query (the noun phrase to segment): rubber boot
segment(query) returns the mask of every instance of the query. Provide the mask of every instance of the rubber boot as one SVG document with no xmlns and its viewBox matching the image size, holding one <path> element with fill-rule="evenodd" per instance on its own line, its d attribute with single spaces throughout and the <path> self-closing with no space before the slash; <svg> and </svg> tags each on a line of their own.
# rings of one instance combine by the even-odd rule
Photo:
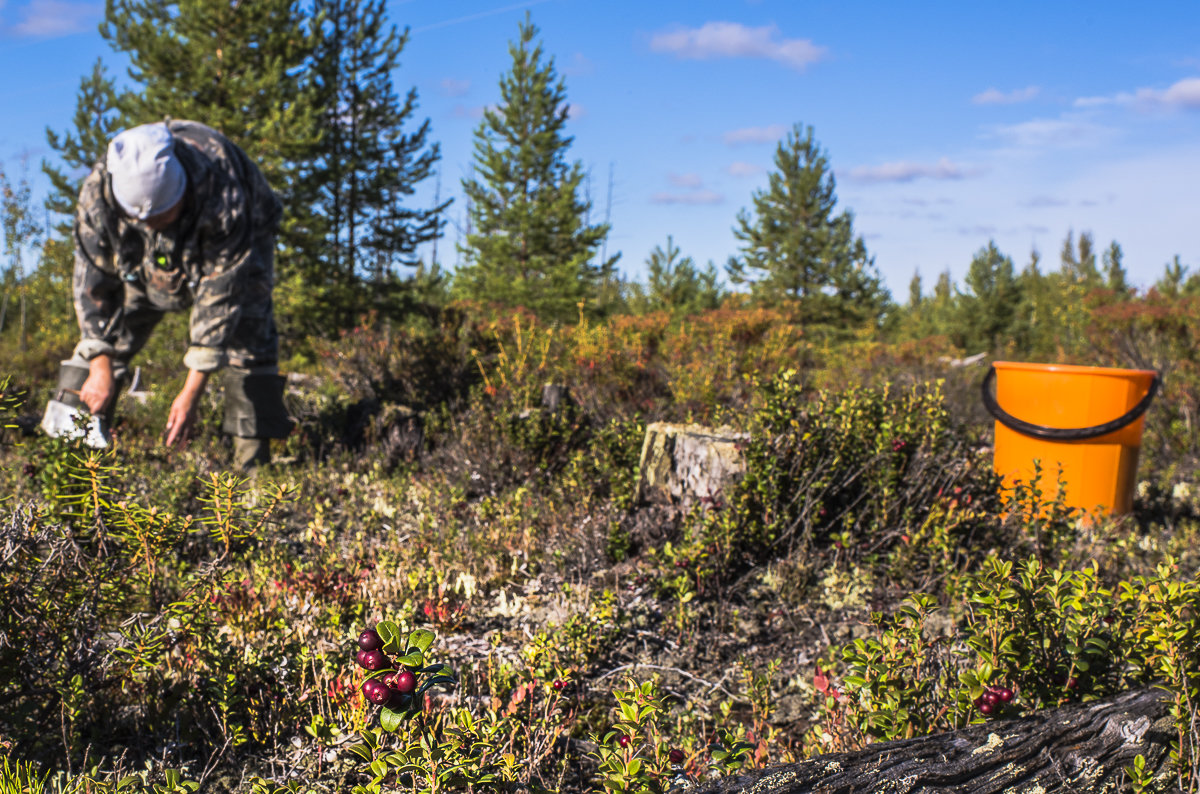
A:
<svg viewBox="0 0 1200 794">
<path fill-rule="evenodd" d="M 233 465 L 235 470 L 248 475 L 256 473 L 259 467 L 270 462 L 271 458 L 269 438 L 251 438 L 234 436 L 234 444 Z"/>
</svg>

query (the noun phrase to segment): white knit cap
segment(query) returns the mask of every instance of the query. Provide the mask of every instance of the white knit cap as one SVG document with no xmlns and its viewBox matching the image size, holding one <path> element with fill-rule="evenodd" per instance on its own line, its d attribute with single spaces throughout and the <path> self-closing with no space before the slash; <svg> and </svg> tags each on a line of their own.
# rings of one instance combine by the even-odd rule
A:
<svg viewBox="0 0 1200 794">
<path fill-rule="evenodd" d="M 169 210 L 182 198 L 186 187 L 186 174 L 174 152 L 173 137 L 164 122 L 138 126 L 119 133 L 109 144 L 107 155 L 107 169 L 111 177 L 112 189 L 117 201 L 130 216 L 142 220 Z"/>
</svg>

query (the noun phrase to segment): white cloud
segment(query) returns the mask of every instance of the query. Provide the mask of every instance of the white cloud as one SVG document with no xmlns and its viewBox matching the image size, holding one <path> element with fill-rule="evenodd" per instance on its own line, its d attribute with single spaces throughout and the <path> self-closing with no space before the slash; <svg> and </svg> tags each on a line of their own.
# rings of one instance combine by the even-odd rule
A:
<svg viewBox="0 0 1200 794">
<path fill-rule="evenodd" d="M 1012 125 L 993 126 L 988 130 L 991 136 L 1000 138 L 1015 146 L 1026 148 L 1074 148 L 1090 144 L 1107 135 L 1109 131 L 1093 123 L 1071 118 L 1036 119 Z"/>
<path fill-rule="evenodd" d="M 979 169 L 955 163 L 944 157 L 935 163 L 922 163 L 907 161 L 897 161 L 874 166 L 861 166 L 851 169 L 848 175 L 850 179 L 862 182 L 908 182 L 921 178 L 940 180 L 956 180 L 982 173 Z"/>
<path fill-rule="evenodd" d="M 1165 89 L 1140 88 L 1133 92 L 1121 92 L 1111 96 L 1080 97 L 1074 101 L 1074 107 L 1087 108 L 1114 104 L 1132 106 L 1143 111 L 1166 109 L 1200 110 L 1200 77 L 1183 78 Z"/>
<path fill-rule="evenodd" d="M 95 24 L 102 16 L 103 4 L 92 2 L 71 2 L 67 0 L 33 0 L 25 7 L 23 18 L 11 28 L 15 34 L 23 36 L 48 37 L 64 36 L 93 29 Z"/>
<path fill-rule="evenodd" d="M 657 192 L 650 197 L 651 202 L 657 204 L 711 205 L 720 203 L 724 201 L 724 196 L 712 190 L 694 190 L 689 192 L 679 193 Z"/>
<path fill-rule="evenodd" d="M 1193 110 L 1200 109 L 1200 77 L 1193 77 L 1178 81 L 1164 91 L 1155 91 L 1151 89 L 1142 89 L 1138 91 L 1139 98 L 1153 102 L 1169 107 Z"/>
<path fill-rule="evenodd" d="M 734 22 L 708 22 L 699 28 L 674 30 L 655 34 L 650 41 L 651 51 L 675 54 L 678 58 L 703 60 L 734 57 L 764 58 L 801 70 L 823 58 L 827 50 L 806 39 L 782 39 L 777 25 L 750 28 Z"/>
<path fill-rule="evenodd" d="M 667 175 L 667 180 L 674 186 L 682 188 L 696 189 L 701 187 L 703 183 L 702 179 L 698 174 L 690 173 L 681 174 L 671 173 Z"/>
<path fill-rule="evenodd" d="M 1006 104 L 1015 104 L 1031 100 L 1039 94 L 1040 89 L 1036 86 L 1029 86 L 1022 89 L 1016 89 L 1006 92 L 1002 92 L 994 88 L 990 88 L 972 97 L 972 103 L 983 105 Z"/>
<path fill-rule="evenodd" d="M 469 80 L 460 80 L 452 78 L 445 78 L 440 81 L 439 86 L 442 94 L 449 97 L 462 97 L 469 91 L 471 84 Z"/>
<path fill-rule="evenodd" d="M 763 127 L 750 127 L 738 129 L 725 133 L 721 138 L 726 145 L 734 146 L 743 144 L 764 143 L 770 143 L 778 141 L 786 134 L 787 129 L 782 123 Z"/>
<path fill-rule="evenodd" d="M 737 177 L 755 176 L 764 173 L 765 169 L 758 165 L 741 161 L 736 161 L 727 166 L 726 171 L 729 175 Z"/>
</svg>

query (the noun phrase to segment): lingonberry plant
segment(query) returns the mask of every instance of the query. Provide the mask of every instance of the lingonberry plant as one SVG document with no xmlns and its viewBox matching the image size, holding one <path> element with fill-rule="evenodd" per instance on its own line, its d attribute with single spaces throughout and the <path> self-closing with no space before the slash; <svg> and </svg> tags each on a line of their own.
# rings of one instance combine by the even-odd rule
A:
<svg viewBox="0 0 1200 794">
<path fill-rule="evenodd" d="M 1193 652 L 1200 637 L 1200 582 L 1179 582 L 1171 560 L 1160 565 L 1155 576 L 1138 576 L 1109 588 L 1094 563 L 1079 570 L 1046 566 L 1034 556 L 1018 564 L 991 556 L 980 571 L 962 576 L 955 589 L 965 606 L 949 634 L 931 631 L 927 617 L 938 608 L 933 596 L 914 594 L 893 615 L 873 615 L 874 635 L 856 640 L 841 649 L 840 690 L 819 671 L 819 688 L 829 693 L 822 707 L 822 719 L 809 736 L 809 745 L 826 750 L 858 747 L 874 739 L 901 738 L 1024 713 L 1073 701 L 1086 701 L 1155 681 L 1173 696 L 1172 716 L 1177 730 L 1172 752 L 1182 783 L 1193 778 L 1198 751 L 1195 729 L 1200 679 L 1200 658 Z"/>
<path fill-rule="evenodd" d="M 396 732 L 404 721 L 412 719 L 421 713 L 421 698 L 432 687 L 458 683 L 447 665 L 429 663 L 428 652 L 437 636 L 427 629 L 415 629 L 405 640 L 398 625 L 390 621 L 381 621 L 372 629 L 365 630 L 359 635 L 356 663 L 371 673 L 362 683 L 362 691 L 367 700 L 381 707 L 380 724 L 384 731 Z"/>
<path fill-rule="evenodd" d="M 672 743 L 662 730 L 665 713 L 662 697 L 655 683 L 650 681 L 639 684 L 629 678 L 625 687 L 614 690 L 616 701 L 616 718 L 610 729 L 592 736 L 597 748 L 592 754 L 599 763 L 598 778 L 603 789 L 611 794 L 631 794 L 635 792 L 665 792 L 670 786 L 672 774 L 670 755 Z"/>
</svg>

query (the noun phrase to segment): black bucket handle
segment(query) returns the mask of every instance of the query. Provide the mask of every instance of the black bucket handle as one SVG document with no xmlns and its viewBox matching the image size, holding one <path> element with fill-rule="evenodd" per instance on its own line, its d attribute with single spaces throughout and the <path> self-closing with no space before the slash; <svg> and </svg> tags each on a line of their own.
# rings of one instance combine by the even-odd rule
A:
<svg viewBox="0 0 1200 794">
<path fill-rule="evenodd" d="M 996 369 L 991 365 L 981 385 L 981 394 L 984 405 L 996 420 L 1012 430 L 1038 439 L 1060 441 L 1070 441 L 1091 439 L 1120 430 L 1139 418 L 1149 407 L 1161 384 L 1161 375 L 1156 373 L 1145 396 L 1125 414 L 1111 421 L 1090 427 L 1076 428 L 1057 428 L 1033 424 L 1019 419 L 1006 412 L 998 403 L 992 392 L 991 386 L 996 376 Z"/>
</svg>

